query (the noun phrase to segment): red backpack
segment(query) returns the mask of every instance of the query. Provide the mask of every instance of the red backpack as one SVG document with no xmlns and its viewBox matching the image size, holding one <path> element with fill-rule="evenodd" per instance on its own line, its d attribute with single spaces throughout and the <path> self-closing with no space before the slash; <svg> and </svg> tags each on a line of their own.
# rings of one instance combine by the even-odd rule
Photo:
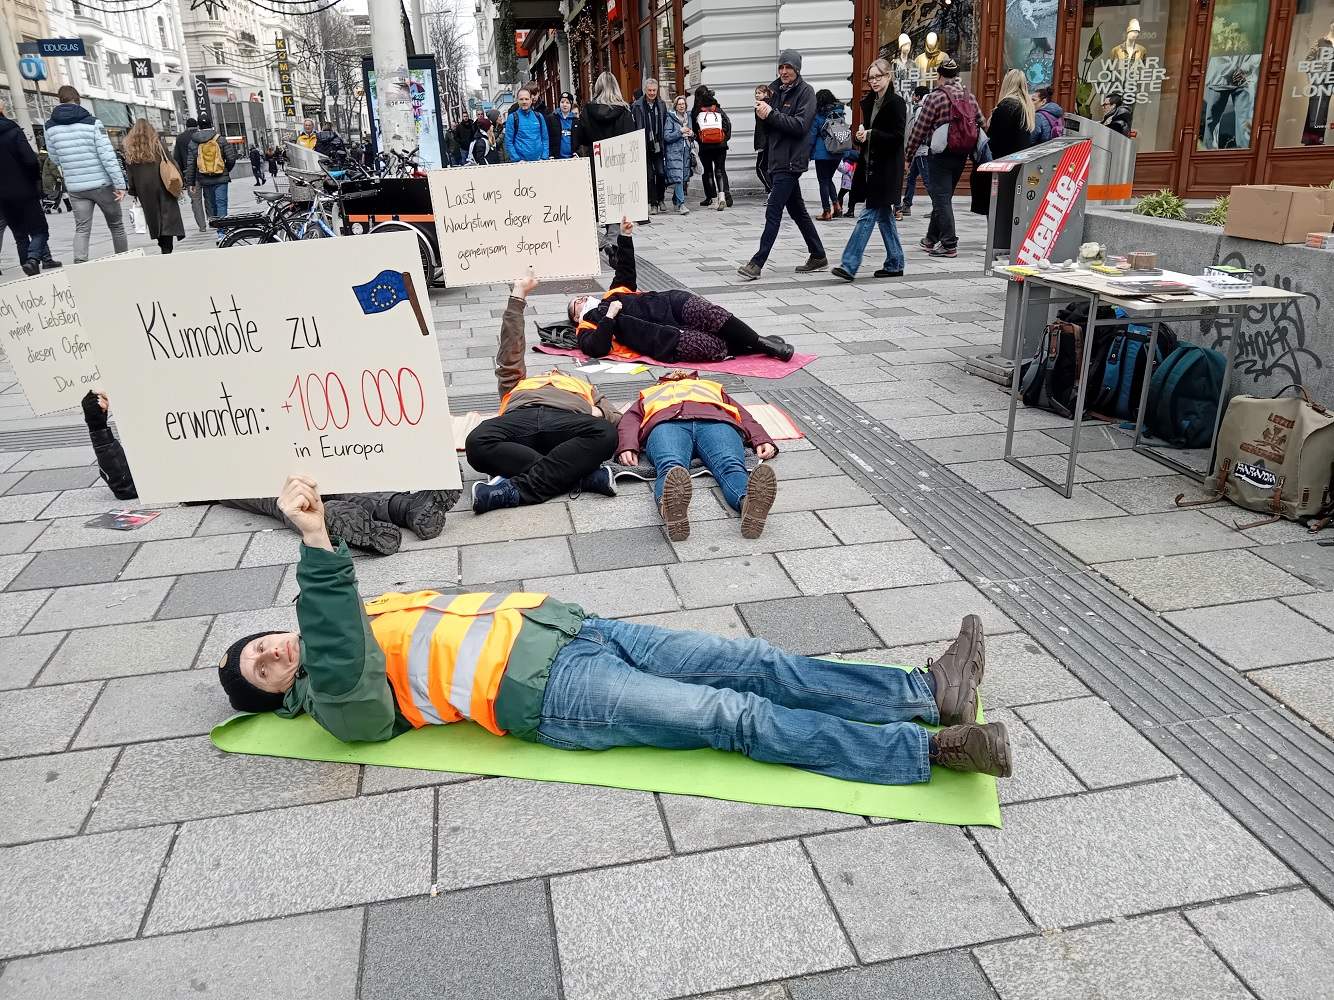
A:
<svg viewBox="0 0 1334 1000">
<path fill-rule="evenodd" d="M 945 152 L 963 156 L 972 154 L 976 149 L 979 136 L 978 126 L 969 91 L 965 88 L 957 98 L 947 89 L 942 90 L 949 103 L 950 115 Z"/>
</svg>

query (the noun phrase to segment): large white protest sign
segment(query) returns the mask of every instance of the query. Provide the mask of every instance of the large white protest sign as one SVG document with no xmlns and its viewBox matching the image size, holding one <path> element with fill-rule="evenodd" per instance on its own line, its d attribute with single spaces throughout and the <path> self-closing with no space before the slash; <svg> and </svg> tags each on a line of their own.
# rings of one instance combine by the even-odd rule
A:
<svg viewBox="0 0 1334 1000">
<path fill-rule="evenodd" d="M 106 390 L 92 347 L 84 331 L 68 278 L 70 268 L 47 271 L 0 285 L 0 344 L 10 362 L 34 413 L 39 416 L 79 406 L 86 392 Z M 126 252 L 123 256 L 143 257 L 142 248 Z M 80 263 L 79 268 L 97 268 L 100 262 Z"/>
<path fill-rule="evenodd" d="M 306 473 L 326 492 L 460 488 L 460 477 L 438 348 L 431 326 L 416 237 L 408 233 L 294 242 L 129 260 L 69 269 L 75 301 L 99 304 L 84 330 L 97 354 L 134 479 L 146 503 L 276 495 L 288 473 Z"/>
<path fill-rule="evenodd" d="M 599 222 L 603 224 L 619 224 L 624 216 L 633 221 L 648 220 L 646 142 L 642 131 L 637 130 L 629 134 L 595 141 L 592 147 L 595 170 Z"/>
<path fill-rule="evenodd" d="M 538 278 L 585 277 L 600 274 L 594 207 L 588 161 L 577 158 L 434 170 L 428 175 L 445 283 L 452 287 L 503 282 L 518 278 L 532 265 Z"/>
</svg>

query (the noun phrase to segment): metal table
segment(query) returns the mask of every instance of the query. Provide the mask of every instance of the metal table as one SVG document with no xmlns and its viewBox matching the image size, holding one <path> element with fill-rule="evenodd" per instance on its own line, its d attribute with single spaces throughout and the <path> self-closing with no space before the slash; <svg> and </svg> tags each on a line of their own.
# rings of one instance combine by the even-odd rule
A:
<svg viewBox="0 0 1334 1000">
<path fill-rule="evenodd" d="M 1023 285 L 1016 319 L 1019 332 L 1025 329 L 1031 289 L 1036 284 L 1054 293 L 1043 303 L 1044 307 L 1087 299 L 1089 306 L 1084 343 L 1092 345 L 1095 328 L 1131 322 L 1150 327 L 1147 358 L 1154 358 L 1161 324 L 1169 321 L 1196 324 L 1207 318 L 1227 326 L 1226 364 L 1221 393 L 1210 441 L 1208 470 L 1203 473 L 1149 447 L 1141 440 L 1151 381 L 1151 370 L 1145 370 L 1135 427 L 1132 449 L 1200 482 L 1212 471 L 1218 434 L 1233 372 L 1241 320 L 1247 307 L 1302 298 L 1304 294 L 1266 286 L 1254 286 L 1248 294 L 1216 297 L 1199 293 L 1171 297 L 1170 301 L 1156 302 L 1132 296 L 1119 280 L 1087 271 L 1008 275 Z M 1007 420 L 1004 460 L 1068 498 L 1072 495 L 1092 352 L 1084 351 L 1074 416 L 1066 479 L 1063 486 L 1013 455 L 1013 441 L 1025 347 L 1022 336 L 1016 338 L 1013 376 Z M 1100 305 L 1117 306 L 1127 314 L 1126 318 L 1096 319 Z M 1190 277 L 1165 271 L 1161 278 L 1181 280 Z"/>
</svg>

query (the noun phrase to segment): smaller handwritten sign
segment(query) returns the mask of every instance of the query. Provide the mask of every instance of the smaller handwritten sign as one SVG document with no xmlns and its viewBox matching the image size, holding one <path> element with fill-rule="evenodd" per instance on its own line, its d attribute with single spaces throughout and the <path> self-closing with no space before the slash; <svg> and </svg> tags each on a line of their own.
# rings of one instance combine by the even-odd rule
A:
<svg viewBox="0 0 1334 1000">
<path fill-rule="evenodd" d="M 445 281 L 450 287 L 496 283 L 516 279 L 532 266 L 538 278 L 585 277 L 600 274 L 591 180 L 587 160 L 576 158 L 434 170 L 427 172 Z"/>
<path fill-rule="evenodd" d="M 601 140 L 593 144 L 593 160 L 595 167 L 598 211 L 598 222 L 605 225 L 618 224 L 624 216 L 636 222 L 648 219 L 646 145 L 643 132 L 638 130 L 629 134 Z"/>
<path fill-rule="evenodd" d="M 101 372 L 83 328 L 66 269 L 47 271 L 0 285 L 0 345 L 10 362 L 34 413 L 40 416 L 79 406 L 81 398 L 89 391 L 105 391 Z M 120 255 L 124 257 L 143 257 L 142 248 Z M 98 268 L 101 261 L 81 263 L 79 268 Z"/>
</svg>

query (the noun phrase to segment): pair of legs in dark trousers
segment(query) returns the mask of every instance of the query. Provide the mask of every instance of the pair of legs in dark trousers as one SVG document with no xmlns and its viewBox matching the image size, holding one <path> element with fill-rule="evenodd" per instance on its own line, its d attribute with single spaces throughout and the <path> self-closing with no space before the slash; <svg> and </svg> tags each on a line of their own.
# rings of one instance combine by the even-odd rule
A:
<svg viewBox="0 0 1334 1000">
<path fill-rule="evenodd" d="M 705 199 L 710 201 L 719 196 L 730 197 L 730 185 L 725 166 L 727 151 L 723 144 L 700 145 L 699 154 L 703 173 L 702 177 Z"/>
<path fill-rule="evenodd" d="M 45 258 L 49 259 L 48 242 L 49 228 L 38 196 L 0 199 L 0 212 L 6 225 L 14 235 L 17 254 L 21 265 L 28 261 L 39 262 Z"/>
<path fill-rule="evenodd" d="M 929 158 L 924 180 L 932 205 L 932 211 L 925 239 L 927 243 L 938 243 L 947 249 L 955 248 L 958 242 L 953 208 L 953 196 L 966 164 L 966 157 L 953 154 L 933 154 Z"/>
<path fill-rule="evenodd" d="M 800 175 L 797 171 L 772 171 L 770 178 L 772 186 L 766 205 L 765 225 L 757 252 L 750 261 L 758 267 L 764 267 L 777 236 L 784 210 L 793 219 L 806 242 L 809 254 L 813 257 L 825 258 L 825 251 L 815 226 L 805 205 L 799 185 Z"/>
<path fill-rule="evenodd" d="M 467 437 L 465 448 L 469 464 L 484 475 L 504 477 L 514 486 L 523 505 L 541 503 L 574 489 L 587 476 L 613 455 L 617 442 L 616 428 L 605 418 L 540 405 L 514 408 L 482 422 Z"/>
<path fill-rule="evenodd" d="M 838 191 L 835 185 L 834 178 L 840 160 L 835 159 L 814 160 L 823 213 L 829 213 L 838 203 Z"/>
</svg>

